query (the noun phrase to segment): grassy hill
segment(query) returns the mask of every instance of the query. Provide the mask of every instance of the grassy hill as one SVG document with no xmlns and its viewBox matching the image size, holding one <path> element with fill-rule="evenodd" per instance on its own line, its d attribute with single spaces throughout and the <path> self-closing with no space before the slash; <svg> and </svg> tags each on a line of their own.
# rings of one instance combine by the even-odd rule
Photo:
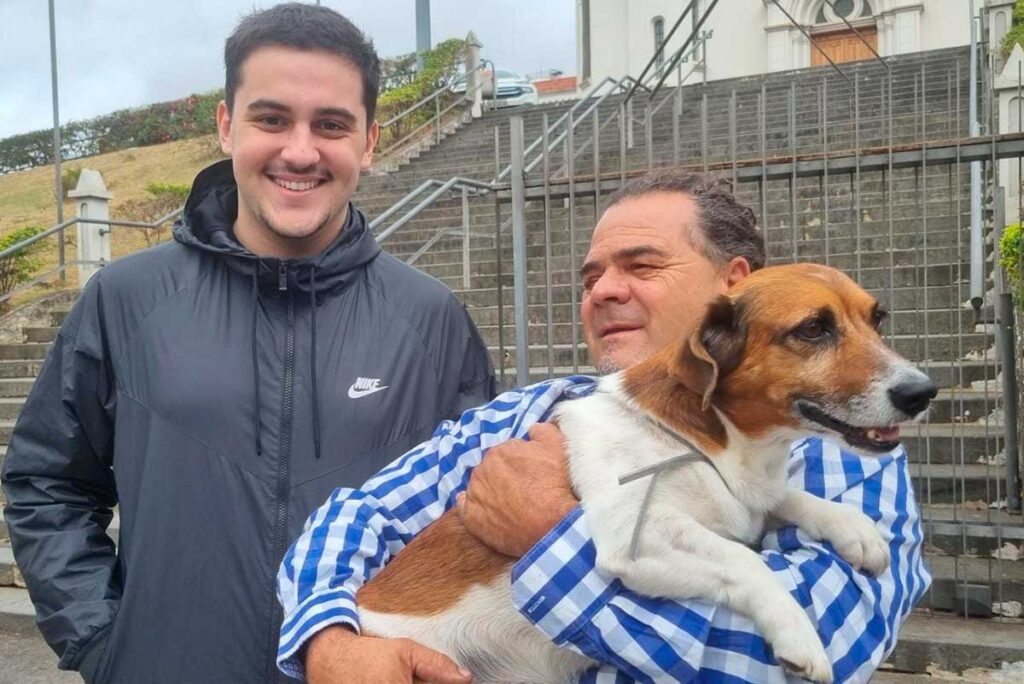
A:
<svg viewBox="0 0 1024 684">
<path fill-rule="evenodd" d="M 62 168 L 88 168 L 100 171 L 112 196 L 109 213 L 112 219 L 149 222 L 170 211 L 166 198 L 162 202 L 155 200 L 145 187 L 151 183 L 189 185 L 200 170 L 222 156 L 215 135 L 141 148 L 134 148 L 67 162 Z M 0 175 L 0 238 L 24 226 L 49 227 L 56 224 L 56 211 L 53 199 L 53 165 Z M 115 227 L 111 236 L 111 249 L 113 258 L 130 253 L 170 238 L 170 226 L 166 225 L 157 231 Z M 0 313 L 66 287 L 77 287 L 78 280 L 75 268 L 69 268 L 66 282 L 54 277 L 18 295 L 9 303 L 0 304 Z M 58 264 L 58 240 L 53 236 L 38 243 L 30 278 L 50 271 Z M 77 227 L 73 226 L 65 232 L 65 254 L 70 261 L 76 258 Z M 77 216 L 74 201 L 66 200 L 64 204 L 64 220 Z"/>
<path fill-rule="evenodd" d="M 149 198 L 145 188 L 148 182 L 190 184 L 199 170 L 222 156 L 215 135 L 141 148 L 134 148 L 67 162 L 63 168 L 91 168 L 100 172 L 113 196 L 110 207 L 111 219 L 139 220 L 136 216 L 126 215 L 123 210 Z M 0 237 L 26 224 L 48 227 L 56 224 L 56 212 L 53 200 L 53 165 L 0 175 Z M 73 201 L 65 201 L 64 214 L 66 219 L 76 215 Z M 116 250 L 122 230 L 115 229 L 114 236 Z"/>
</svg>

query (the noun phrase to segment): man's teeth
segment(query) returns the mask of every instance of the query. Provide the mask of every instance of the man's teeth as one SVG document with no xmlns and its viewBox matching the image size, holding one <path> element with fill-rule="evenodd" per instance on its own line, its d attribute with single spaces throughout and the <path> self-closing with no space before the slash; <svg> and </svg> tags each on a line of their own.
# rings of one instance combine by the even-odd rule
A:
<svg viewBox="0 0 1024 684">
<path fill-rule="evenodd" d="M 287 181 L 279 179 L 274 179 L 277 184 L 282 187 L 294 191 L 303 191 L 312 189 L 320 183 L 317 180 L 301 182 L 293 181 Z"/>
</svg>

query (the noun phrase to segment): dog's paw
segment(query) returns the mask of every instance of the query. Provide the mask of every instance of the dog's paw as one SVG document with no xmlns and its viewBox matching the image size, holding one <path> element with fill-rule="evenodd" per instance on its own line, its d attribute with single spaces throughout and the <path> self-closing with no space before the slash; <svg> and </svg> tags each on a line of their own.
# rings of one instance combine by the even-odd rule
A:
<svg viewBox="0 0 1024 684">
<path fill-rule="evenodd" d="M 825 684 L 831 684 L 833 677 L 832 664 L 817 634 L 807 617 L 801 614 L 802 620 L 782 630 L 778 638 L 772 640 L 772 647 L 776 657 L 785 670 L 808 680 Z"/>
<path fill-rule="evenodd" d="M 872 521 L 855 507 L 843 504 L 830 518 L 830 522 L 825 530 L 824 538 L 832 544 L 843 559 L 859 571 L 865 571 L 876 576 L 882 573 L 889 567 L 890 561 L 889 547 L 884 537 Z"/>
</svg>

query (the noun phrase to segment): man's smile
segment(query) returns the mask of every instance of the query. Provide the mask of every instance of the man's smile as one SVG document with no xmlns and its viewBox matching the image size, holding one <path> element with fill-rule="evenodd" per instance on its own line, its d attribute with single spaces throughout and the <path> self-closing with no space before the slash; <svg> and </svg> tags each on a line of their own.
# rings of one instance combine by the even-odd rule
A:
<svg viewBox="0 0 1024 684">
<path fill-rule="evenodd" d="M 302 194 L 313 190 L 327 182 L 327 178 L 318 176 L 317 177 L 286 175 L 266 173 L 266 177 L 274 183 L 275 185 L 291 194 Z"/>
</svg>

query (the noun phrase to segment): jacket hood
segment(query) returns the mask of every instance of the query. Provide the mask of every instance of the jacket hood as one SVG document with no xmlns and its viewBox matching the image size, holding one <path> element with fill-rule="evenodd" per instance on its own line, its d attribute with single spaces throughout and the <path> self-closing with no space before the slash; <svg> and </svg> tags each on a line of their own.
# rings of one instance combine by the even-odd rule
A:
<svg viewBox="0 0 1024 684">
<path fill-rule="evenodd" d="M 283 263 L 288 269 L 289 286 L 308 292 L 312 286 L 312 278 L 316 279 L 316 290 L 330 296 L 346 286 L 364 264 L 373 260 L 380 253 L 380 247 L 370 231 L 364 214 L 350 202 L 345 223 L 338 237 L 319 255 L 298 259 L 285 259 L 256 256 L 234 237 L 233 226 L 238 210 L 238 192 L 232 169 L 232 161 L 228 159 L 217 162 L 200 172 L 194 182 L 181 217 L 175 224 L 173 233 L 175 240 L 185 246 L 221 256 L 232 269 L 251 275 L 257 268 L 261 286 L 279 287 L 279 268 Z"/>
</svg>

